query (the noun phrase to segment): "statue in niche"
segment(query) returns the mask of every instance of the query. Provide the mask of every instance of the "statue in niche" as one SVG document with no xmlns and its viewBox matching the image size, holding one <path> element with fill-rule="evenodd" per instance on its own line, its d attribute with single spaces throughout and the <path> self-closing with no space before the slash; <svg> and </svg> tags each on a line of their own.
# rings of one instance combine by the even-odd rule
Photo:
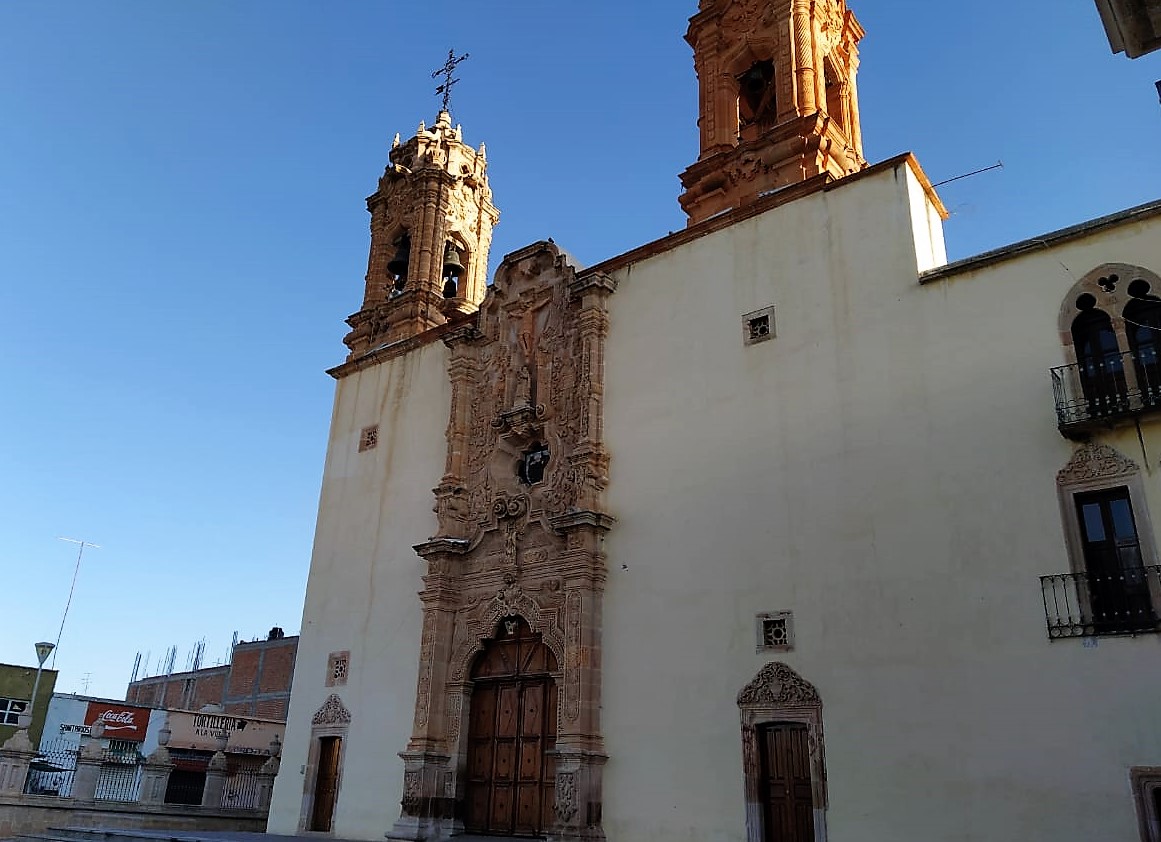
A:
<svg viewBox="0 0 1161 842">
<path fill-rule="evenodd" d="M 517 377 L 517 382 L 515 394 L 514 407 L 520 407 L 531 405 L 531 376 L 528 365 L 520 367 Z"/>
</svg>

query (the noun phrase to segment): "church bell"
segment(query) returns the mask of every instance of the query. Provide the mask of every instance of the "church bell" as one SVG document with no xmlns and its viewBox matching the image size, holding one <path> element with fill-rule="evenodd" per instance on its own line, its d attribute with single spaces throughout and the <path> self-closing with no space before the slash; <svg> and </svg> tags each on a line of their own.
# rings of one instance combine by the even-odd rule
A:
<svg viewBox="0 0 1161 842">
<path fill-rule="evenodd" d="M 387 264 L 388 271 L 396 280 L 396 289 L 401 291 L 406 280 L 409 264 L 411 245 L 409 237 L 405 235 L 400 239 L 396 254 Z"/>
<path fill-rule="evenodd" d="M 456 298 L 458 287 L 458 281 L 465 270 L 460 250 L 451 242 L 447 242 L 445 249 L 443 275 L 445 281 L 443 289 L 444 298 Z"/>
<path fill-rule="evenodd" d="M 458 279 L 463 273 L 465 269 L 460 251 L 453 243 L 449 242 L 446 246 L 445 251 L 443 273 L 445 278 L 454 278 Z"/>
</svg>

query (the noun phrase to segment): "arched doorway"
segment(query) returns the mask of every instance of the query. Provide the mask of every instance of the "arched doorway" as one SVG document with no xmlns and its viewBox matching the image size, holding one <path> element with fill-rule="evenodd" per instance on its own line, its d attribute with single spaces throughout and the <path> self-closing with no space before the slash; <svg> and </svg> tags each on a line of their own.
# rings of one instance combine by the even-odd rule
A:
<svg viewBox="0 0 1161 842">
<path fill-rule="evenodd" d="M 503 620 L 495 637 L 487 642 L 472 668 L 473 689 L 470 707 L 466 799 L 464 823 L 466 831 L 496 835 L 531 836 L 542 834 L 552 827 L 555 786 L 555 761 L 553 755 L 557 729 L 557 691 L 552 675 L 559 669 L 554 655 L 521 617 Z"/>
</svg>

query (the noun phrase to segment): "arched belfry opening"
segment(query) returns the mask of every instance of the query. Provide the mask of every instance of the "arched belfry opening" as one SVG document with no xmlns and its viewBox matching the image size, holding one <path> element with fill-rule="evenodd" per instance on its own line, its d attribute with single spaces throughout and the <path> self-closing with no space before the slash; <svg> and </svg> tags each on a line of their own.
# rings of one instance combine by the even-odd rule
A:
<svg viewBox="0 0 1161 842">
<path fill-rule="evenodd" d="M 774 62 L 768 59 L 755 62 L 745 71 L 737 77 L 738 85 L 738 110 L 739 138 L 743 141 L 755 140 L 766 130 L 773 126 L 776 120 L 777 108 Z"/>
<path fill-rule="evenodd" d="M 766 193 L 818 177 L 820 185 L 864 168 L 855 79 L 858 63 L 858 44 L 864 32 L 844 0 L 702 0 L 698 14 L 691 18 L 686 39 L 692 47 L 700 94 L 699 121 L 701 139 L 699 160 L 681 175 L 685 191 L 679 199 L 692 225 L 725 211 L 752 203 Z"/>
<path fill-rule="evenodd" d="M 472 685 L 468 729 L 466 791 L 464 802 L 464 828 L 469 832 L 493 835 L 536 836 L 553 829 L 555 797 L 555 750 L 557 731 L 557 660 L 540 635 L 533 632 L 522 616 L 503 618 L 494 637 L 487 641 L 470 669 Z"/>
</svg>

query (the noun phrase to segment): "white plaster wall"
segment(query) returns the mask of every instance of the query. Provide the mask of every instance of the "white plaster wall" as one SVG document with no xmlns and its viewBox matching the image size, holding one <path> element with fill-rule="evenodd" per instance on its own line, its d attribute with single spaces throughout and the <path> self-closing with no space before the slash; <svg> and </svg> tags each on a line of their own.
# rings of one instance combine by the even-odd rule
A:
<svg viewBox="0 0 1161 842">
<path fill-rule="evenodd" d="M 421 560 L 411 548 L 436 533 L 432 489 L 444 472 L 446 452 L 444 433 L 450 410 L 450 388 L 446 371 L 446 347 L 439 342 L 339 380 L 324 472 L 317 527 L 281 769 L 275 788 L 269 830 L 275 833 L 295 833 L 302 805 L 311 717 L 333 691 L 352 712 L 333 831 L 337 838 L 380 839 L 399 816 L 403 766 L 397 755 L 411 736 L 421 623 Z M 346 687 L 325 688 L 328 653 L 351 650 L 350 676 Z M 357 452 L 361 428 L 379 423 L 379 446 L 363 453 Z"/>
<path fill-rule="evenodd" d="M 609 509 L 619 519 L 607 542 L 610 573 L 604 610 L 602 707 L 609 760 L 605 776 L 604 826 L 611 842 L 744 839 L 744 806 L 737 692 L 774 656 L 800 671 L 822 694 L 829 785 L 828 842 L 1015 840 L 1086 842 L 1137 838 L 1128 767 L 1161 764 L 1159 638 L 1101 639 L 1097 648 L 1047 640 L 1038 576 L 1068 570 L 1053 478 L 1073 449 L 1056 431 L 1048 369 L 1063 362 L 1056 322 L 1060 299 L 1085 272 L 1107 260 L 1161 267 L 1161 224 L 1128 226 L 923 287 L 915 270 L 942 263 L 942 240 L 904 164 L 772 211 L 620 271 L 607 350 L 606 433 L 612 457 Z M 778 656 L 755 655 L 754 614 L 771 610 L 794 611 L 796 651 Z M 1145 457 L 1133 429 L 1106 439 L 1151 470 L 1145 479 L 1155 523 L 1161 430 L 1144 426 Z M 775 304 L 777 339 L 743 347 L 741 314 Z"/>
</svg>

